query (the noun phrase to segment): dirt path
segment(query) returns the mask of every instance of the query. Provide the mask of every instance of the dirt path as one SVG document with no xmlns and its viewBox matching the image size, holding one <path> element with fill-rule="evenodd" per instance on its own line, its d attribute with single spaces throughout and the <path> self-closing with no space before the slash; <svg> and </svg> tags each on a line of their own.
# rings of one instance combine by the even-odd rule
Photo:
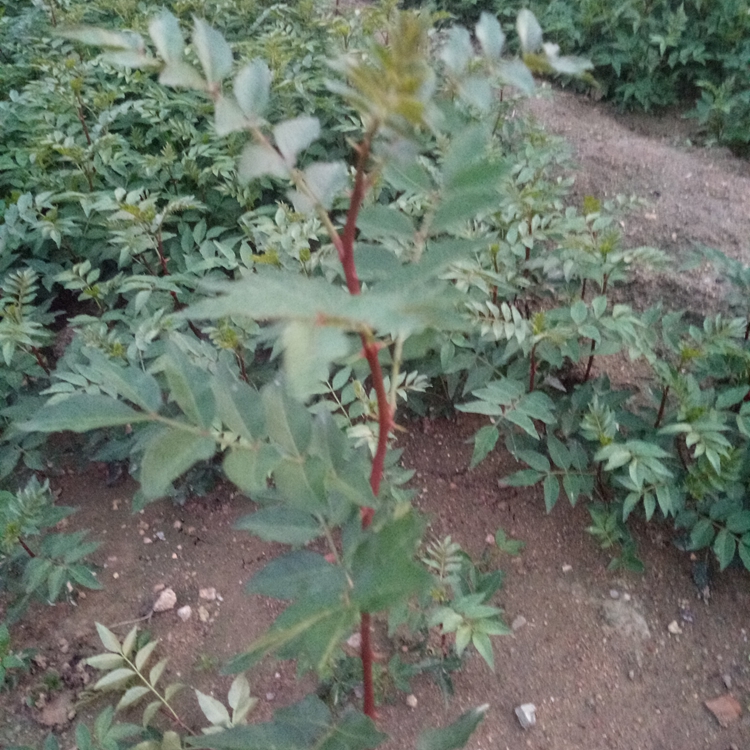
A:
<svg viewBox="0 0 750 750">
<path fill-rule="evenodd" d="M 750 162 L 735 158 L 726 149 L 702 149 L 690 145 L 695 129 L 694 121 L 672 114 L 658 119 L 641 115 L 618 113 L 613 107 L 566 92 L 555 92 L 532 99 L 527 107 L 549 131 L 565 138 L 570 144 L 578 168 L 572 198 L 579 206 L 583 196 L 590 195 L 603 199 L 632 194 L 647 201 L 647 205 L 626 219 L 624 231 L 629 245 L 652 245 L 672 254 L 681 264 L 698 245 L 710 246 L 746 263 L 750 263 Z M 673 308 L 703 309 L 695 303 L 697 294 L 714 307 L 723 297 L 723 285 L 715 270 L 703 263 L 698 269 L 677 275 L 674 270 L 660 274 L 654 280 L 652 273 L 639 279 L 637 295 L 645 294 L 647 305 L 662 299 Z"/>
</svg>

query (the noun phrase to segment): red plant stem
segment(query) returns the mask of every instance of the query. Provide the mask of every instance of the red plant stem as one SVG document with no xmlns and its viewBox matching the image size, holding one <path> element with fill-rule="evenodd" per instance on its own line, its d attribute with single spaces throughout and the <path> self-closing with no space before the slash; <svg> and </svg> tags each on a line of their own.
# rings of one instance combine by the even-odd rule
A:
<svg viewBox="0 0 750 750">
<path fill-rule="evenodd" d="M 170 273 L 168 269 L 168 259 L 165 257 L 161 229 L 160 227 L 156 236 L 157 245 L 156 249 L 162 272 L 164 276 L 170 276 Z M 172 297 L 175 304 L 179 310 L 180 304 L 177 294 L 174 290 L 170 290 L 170 294 Z M 195 329 L 192 322 L 188 324 L 195 333 Z"/>
<path fill-rule="evenodd" d="M 22 548 L 23 548 L 30 558 L 35 558 L 36 556 L 23 540 L 22 538 L 18 537 L 18 541 Z"/>
<path fill-rule="evenodd" d="M 360 282 L 357 274 L 354 257 L 354 246 L 358 214 L 366 191 L 366 167 L 370 152 L 372 139 L 378 126 L 377 120 L 370 127 L 358 148 L 358 154 L 354 187 L 351 197 L 345 225 L 341 237 L 340 247 L 337 247 L 345 275 L 348 291 L 353 295 L 359 294 L 361 290 Z"/>
<path fill-rule="evenodd" d="M 87 143 L 87 145 L 91 146 L 92 142 L 87 124 L 85 119 L 82 99 L 78 93 L 76 93 L 77 105 L 77 116 L 82 126 L 83 130 Z"/>
<path fill-rule="evenodd" d="M 159 229 L 156 236 L 157 244 L 157 253 L 164 276 L 169 276 L 170 274 L 167 264 L 167 259 L 164 253 L 164 249 L 162 237 L 161 229 Z"/>
<path fill-rule="evenodd" d="M 48 376 L 51 375 L 51 369 L 46 363 L 40 351 L 37 347 L 32 347 L 31 351 L 37 362 L 37 363 L 44 371 Z"/>
<path fill-rule="evenodd" d="M 334 233 L 331 238 L 339 256 L 349 293 L 355 295 L 361 294 L 361 284 L 357 273 L 354 255 L 354 247 L 358 214 L 367 189 L 366 169 L 370 154 L 372 140 L 379 124 L 374 121 L 367 131 L 357 150 L 358 154 L 355 179 L 345 224 L 342 234 Z M 392 426 L 393 417 L 378 356 L 379 348 L 371 336 L 363 333 L 361 337 L 364 355 L 370 368 L 377 399 L 379 432 L 377 446 L 370 473 L 370 484 L 374 497 L 378 495 L 383 475 L 389 433 Z M 363 713 L 372 719 L 376 718 L 373 678 L 373 655 L 371 641 L 371 613 L 362 611 L 360 625 L 361 649 L 360 647 L 364 687 Z M 363 529 L 369 528 L 374 516 L 374 507 L 361 508 L 361 523 Z"/>
<path fill-rule="evenodd" d="M 750 339 L 750 320 L 749 318 L 745 329 L 744 340 L 747 341 Z"/>
<path fill-rule="evenodd" d="M 664 389 L 658 412 L 654 427 L 655 428 L 659 427 L 663 418 L 666 406 L 667 398 L 670 391 L 670 387 L 668 384 Z"/>
<path fill-rule="evenodd" d="M 533 392 L 535 388 L 535 380 L 537 369 L 537 365 L 535 353 L 536 347 L 535 343 L 530 353 L 530 364 L 529 389 L 529 393 Z"/>
<path fill-rule="evenodd" d="M 594 359 L 594 355 L 596 343 L 592 338 L 591 344 L 590 353 L 584 378 L 584 382 L 588 382 L 592 368 Z"/>
<path fill-rule="evenodd" d="M 235 353 L 240 369 L 240 374 L 242 378 L 245 382 L 249 382 L 244 358 L 240 350 L 236 350 Z"/>
</svg>

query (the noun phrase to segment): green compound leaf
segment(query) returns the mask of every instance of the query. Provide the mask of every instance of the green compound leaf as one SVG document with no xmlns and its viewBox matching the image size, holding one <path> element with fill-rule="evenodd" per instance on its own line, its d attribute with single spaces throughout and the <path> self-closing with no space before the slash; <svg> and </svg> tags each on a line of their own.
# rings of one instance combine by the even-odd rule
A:
<svg viewBox="0 0 750 750">
<path fill-rule="evenodd" d="M 242 68 L 234 80 L 234 94 L 241 111 L 252 121 L 258 121 L 264 115 L 268 105 L 271 80 L 271 73 L 266 63 L 256 58 Z"/>
<path fill-rule="evenodd" d="M 201 19 L 194 17 L 194 29 L 192 39 L 193 46 L 200 61 L 209 84 L 219 83 L 231 72 L 233 61 L 231 49 L 222 34 L 214 29 Z"/>
<path fill-rule="evenodd" d="M 457 750 L 464 747 L 472 734 L 484 718 L 490 705 L 484 704 L 464 714 L 454 723 L 442 729 L 430 729 L 421 734 L 417 743 L 417 750 Z"/>
<path fill-rule="evenodd" d="M 321 588 L 343 590 L 346 584 L 346 576 L 342 568 L 328 563 L 322 555 L 306 550 L 298 550 L 274 559 L 253 577 L 246 586 L 247 592 L 283 599 L 295 599 Z"/>
<path fill-rule="evenodd" d="M 296 546 L 303 545 L 322 535 L 323 531 L 318 522 L 312 515 L 301 510 L 279 505 L 264 508 L 242 519 L 236 524 L 235 528 L 248 531 L 267 541 L 279 542 Z"/>
<path fill-rule="evenodd" d="M 132 424 L 151 420 L 150 415 L 135 410 L 123 403 L 107 396 L 100 395 L 76 394 L 56 403 L 45 405 L 32 419 L 18 425 L 19 429 L 30 432 L 58 432 L 68 430 L 75 432 L 85 432 L 105 427 Z"/>
<path fill-rule="evenodd" d="M 182 475 L 197 462 L 212 458 L 216 450 L 214 439 L 180 429 L 162 428 L 146 445 L 140 473 L 141 489 L 146 498 L 155 499 L 167 494 L 173 481 Z"/>
<path fill-rule="evenodd" d="M 160 56 L 166 63 L 182 61 L 184 53 L 184 40 L 177 18 L 170 12 L 166 10 L 150 21 L 148 29 L 152 40 Z"/>
</svg>

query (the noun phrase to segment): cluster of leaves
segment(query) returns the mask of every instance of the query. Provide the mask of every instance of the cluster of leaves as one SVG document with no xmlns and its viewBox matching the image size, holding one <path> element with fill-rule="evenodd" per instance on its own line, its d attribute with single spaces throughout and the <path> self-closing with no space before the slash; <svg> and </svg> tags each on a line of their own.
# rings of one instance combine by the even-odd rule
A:
<svg viewBox="0 0 750 750">
<path fill-rule="evenodd" d="M 6 371 L 22 372 L 21 386 L 47 402 L 36 413 L 8 380 L 9 448 L 27 461 L 29 434 L 110 430 L 99 458 L 129 460 L 142 485 L 135 506 L 175 492 L 174 483 L 195 465 L 221 463 L 225 475 L 260 506 L 238 525 L 263 539 L 291 546 L 249 581 L 248 591 L 290 602 L 268 631 L 228 666 L 242 673 L 267 654 L 296 659 L 299 670 L 330 678 L 342 642 L 359 623 L 366 712 L 371 715 L 370 615 L 387 611 L 393 625 L 440 632 L 441 650 L 425 659 L 393 661 L 388 671 L 396 683 L 431 667 L 442 681 L 470 645 L 493 665 L 490 636 L 507 632 L 490 600 L 502 579 L 471 564 L 451 539 L 424 547 L 424 521 L 415 510 L 392 443 L 399 399 L 421 394 L 423 409 L 438 392 L 458 408 L 491 418 L 475 439 L 474 465 L 504 437 L 509 451 L 529 467 L 506 479 L 510 485 L 541 484 L 550 510 L 563 490 L 572 503 L 584 495 L 607 504 L 592 526 L 604 544 L 623 547 L 617 564 L 637 564 L 624 523 L 633 512 L 676 518 L 695 549 L 711 544 L 723 566 L 737 553 L 748 564 L 747 468 L 748 318 L 709 318 L 701 329 L 656 309 L 640 315 L 611 296 L 635 265 L 664 261 L 655 248 L 624 248 L 615 218 L 621 207 L 586 198 L 581 212 L 564 204 L 569 184 L 555 175 L 562 157 L 555 141 L 514 121 L 497 90 L 531 90 L 533 71 L 583 75 L 591 66 L 544 42 L 540 25 L 527 9 L 516 20 L 522 59 L 504 57 L 505 35 L 495 17 L 483 14 L 472 33 L 459 26 L 431 39 L 426 15 L 397 14 L 387 5 L 368 14 L 304 24 L 294 11 L 272 5 L 256 17 L 252 42 L 233 41 L 199 18 L 186 46 L 179 17 L 164 11 L 147 24 L 153 52 L 141 34 L 78 26 L 56 42 L 67 64 L 50 63 L 3 111 L 24 164 L 8 151 L 8 202 L 2 227 L 11 296 L 4 309 Z M 382 739 L 368 718 L 351 712 L 337 725 L 318 699 L 309 698 L 268 725 L 232 728 L 190 744 L 219 748 L 302 731 L 297 747 L 373 747 Z M 646 406 L 595 373 L 594 360 L 620 352 L 644 359 L 655 371 L 655 402 Z M 151 652 L 133 640 L 102 655 L 120 669 L 129 702 L 156 695 L 156 677 L 140 672 Z M 48 343 L 59 301 L 74 338 L 54 362 Z M 344 52 L 329 83 L 322 68 L 332 29 Z M 385 44 L 366 41 L 368 24 L 388 21 Z M 101 59 L 72 55 L 79 41 L 105 48 Z M 341 159 L 347 135 L 357 140 L 352 163 Z M 275 46 L 280 35 L 296 44 L 291 58 Z M 327 86 L 347 103 L 341 115 L 336 97 L 313 95 Z M 422 747 L 460 747 L 438 739 L 422 741 Z M 181 90 L 168 96 L 150 74 L 158 71 L 161 83 Z M 113 62 L 131 66 L 114 84 Z M 159 741 L 167 748 L 182 740 L 168 732 Z M 478 710 L 462 721 L 472 729 L 482 716 Z M 251 60 L 235 68 L 234 51 Z M 514 549 L 503 534 L 497 546 Z"/>
<path fill-rule="evenodd" d="M 47 482 L 41 484 L 33 476 L 23 489 L 15 493 L 0 490 L 0 592 L 12 597 L 6 615 L 7 622 L 12 623 L 18 619 L 34 598 L 52 603 L 69 594 L 77 587 L 100 589 L 101 584 L 85 558 L 97 549 L 100 544 L 85 540 L 86 532 L 67 533 L 54 531 L 54 527 L 73 512 L 73 508 L 55 505 Z"/>
<path fill-rule="evenodd" d="M 258 263 L 304 270 L 318 265 L 310 256 L 318 245 L 319 222 L 272 204 L 282 194 L 267 180 L 247 185 L 238 181 L 234 158 L 241 147 L 241 139 L 218 135 L 207 118 L 206 104 L 197 92 L 185 91 L 169 98 L 147 72 L 118 73 L 82 48 L 53 35 L 43 8 L 23 3 L 10 3 L 0 21 L 0 47 L 16 70 L 0 107 L 0 231 L 2 300 L 0 304 L 0 391 L 3 433 L 0 449 L 0 478 L 7 477 L 19 462 L 33 471 L 43 470 L 39 436 L 18 433 L 11 425 L 38 407 L 40 392 L 63 395 L 81 387 L 96 392 L 84 351 L 92 350 L 116 360 L 147 365 L 160 355 L 159 337 L 167 330 L 176 334 L 186 350 L 198 347 L 206 362 L 229 356 L 258 380 L 271 376 L 252 360 L 266 358 L 266 339 L 255 324 L 226 320 L 200 331 L 170 316 L 193 300 L 201 280 L 253 268 Z M 244 55 L 266 59 L 273 79 L 268 115 L 280 119 L 298 112 L 315 112 L 324 130 L 306 157 L 344 154 L 346 138 L 355 127 L 350 111 L 333 101 L 325 86 L 331 43 L 352 43 L 362 35 L 361 24 L 338 25 L 308 4 L 278 5 L 238 1 L 217 4 L 213 10 L 234 37 L 252 27 L 251 41 L 237 41 L 236 48 Z M 57 23 L 144 21 L 143 4 L 70 2 L 57 9 Z M 133 442 L 120 432 L 101 456 L 101 461 L 126 458 Z M 198 7 L 181 1 L 178 11 L 187 18 Z"/>
<path fill-rule="evenodd" d="M 364 750 L 377 747 L 386 737 L 369 718 L 350 707 L 336 717 L 319 698 L 312 696 L 276 712 L 272 721 L 247 726 L 247 716 L 258 701 L 251 696 L 248 679 L 242 673 L 233 680 L 227 694 L 227 704 L 196 689 L 194 693 L 198 706 L 209 725 L 194 732 L 195 711 L 176 707 L 173 699 L 185 685 L 174 683 L 161 690 L 157 686 L 168 661 L 162 658 L 147 670 L 147 666 L 159 644 L 134 627 L 122 641 L 108 628 L 98 623 L 96 627 L 106 652 L 87 658 L 86 663 L 104 673 L 91 690 L 91 697 L 101 694 L 121 694 L 116 707 L 109 706 L 98 715 L 91 729 L 84 723 L 77 724 L 75 735 L 76 750 L 182 750 L 186 748 L 212 748 L 261 747 L 282 750 L 330 750 L 334 748 L 354 748 Z M 485 714 L 487 705 L 464 714 L 447 728 L 425 730 L 417 740 L 416 750 L 449 750 L 463 747 Z M 140 725 L 116 720 L 117 714 L 132 708 L 147 696 L 154 699 L 144 708 Z M 172 730 L 158 732 L 152 725 L 159 711 L 179 726 L 182 733 Z M 60 750 L 57 738 L 50 733 L 43 746 L 43 750 Z"/>
<path fill-rule="evenodd" d="M 500 578 L 449 562 L 458 553 L 448 541 L 438 582 L 414 559 L 425 524 L 411 506 L 396 451 L 388 450 L 399 396 L 424 387 L 424 378 L 400 370 L 439 335 L 468 326 L 460 295 L 444 272 L 460 256 L 471 257 L 484 241 L 465 237 L 464 223 L 496 200 L 498 183 L 509 171 L 492 139 L 498 123 L 497 86 L 533 87 L 530 71 L 520 62 L 503 58 L 504 36 L 496 19 L 483 17 L 475 30 L 482 50 L 474 50 L 467 30 L 453 29 L 438 61 L 430 59 L 426 18 L 398 14 L 388 31 L 390 45 L 372 43 L 366 53 L 350 53 L 337 65 L 342 80 L 327 84 L 359 111 L 361 139 L 349 202 L 340 197 L 349 180 L 349 166 L 336 158 L 335 144 L 320 144 L 322 120 L 307 113 L 289 119 L 271 105 L 273 72 L 256 57 L 236 72 L 231 95 L 221 85 L 233 71 L 233 51 L 223 34 L 196 18 L 190 47 L 185 46 L 178 18 L 164 11 L 147 26 L 158 57 L 150 54 L 140 34 L 83 26 L 65 33 L 67 39 L 105 47 L 104 60 L 143 69 L 125 78 L 136 97 L 156 86 L 146 73 L 155 68 L 162 83 L 192 92 L 181 103 L 203 112 L 195 97 L 207 95 L 214 105 L 214 138 L 229 137 L 221 153 L 198 149 L 208 164 L 183 171 L 165 170 L 158 194 L 138 185 L 97 192 L 96 181 L 111 174 L 111 154 L 91 135 L 80 81 L 73 84 L 70 118 L 86 145 L 65 153 L 76 165 L 78 183 L 64 198 L 86 217 L 85 226 L 62 220 L 53 194 L 19 195 L 6 212 L 6 235 L 17 258 L 50 240 L 59 250 L 71 239 L 86 238 L 87 254 L 54 275 L 85 308 L 68 322 L 79 332 L 57 363 L 45 407 L 19 426 L 24 433 L 121 429 L 107 449 L 127 440 L 134 448 L 143 502 L 170 494 L 172 483 L 198 462 L 221 459 L 225 474 L 262 507 L 238 525 L 266 540 L 288 544 L 294 549 L 270 562 L 249 584 L 249 591 L 291 601 L 269 630 L 228 666 L 242 672 L 268 653 L 296 659 L 299 670 L 328 674 L 342 640 L 360 623 L 366 713 L 372 717 L 369 615 L 439 596 L 439 607 L 425 617 L 425 627 L 439 628 L 460 657 L 471 643 L 492 666 L 490 636 L 507 632 L 490 600 Z M 152 693 L 147 719 L 168 699 L 157 690 L 160 664 L 145 674 L 151 646 L 136 647 L 134 630 L 122 645 L 100 628 L 109 653 L 96 657 L 96 665 L 113 668 L 97 687 L 127 687 L 120 704 L 123 709 Z M 382 737 L 361 714 L 345 714 L 346 733 L 330 735 L 314 701 L 314 735 L 294 746 L 374 747 Z M 586 63 L 544 48 L 537 21 L 527 12 L 518 18 L 522 44 L 543 66 L 586 69 Z M 425 734 L 420 747 L 460 747 L 485 711 L 480 708 L 445 733 Z M 282 715 L 269 727 L 231 728 L 195 746 L 222 747 L 239 733 L 246 745 L 259 732 L 287 733 Z M 250 209 L 217 226 L 227 195 L 235 205 L 268 199 L 285 195 L 294 208 Z M 18 338 L 9 351 L 30 355 L 42 370 L 50 365 L 39 345 Z M 353 244 L 360 213 L 371 238 L 391 236 L 396 244 Z M 36 240 L 18 228 L 37 207 L 43 228 Z M 232 139 L 245 130 L 253 136 L 233 166 Z M 182 310 L 201 281 L 216 295 Z M 342 423 L 356 439 L 353 420 L 361 420 L 371 431 L 356 444 L 341 429 Z M 172 193 L 171 184 L 198 186 L 201 199 Z M 222 187 L 211 193 L 199 184 L 205 171 L 209 187 L 220 174 Z M 280 378 L 275 356 L 283 352 L 285 378 Z M 412 198 L 417 211 L 389 202 Z M 371 374 L 357 374 L 363 354 Z M 97 211 L 106 217 L 89 236 Z M 304 710 L 294 713 L 297 735 Z"/>
<path fill-rule="evenodd" d="M 122 693 L 114 709 L 114 714 L 133 707 L 147 698 L 152 698 L 143 710 L 141 726 L 147 728 L 160 710 L 184 728 L 188 728 L 173 706 L 173 699 L 184 686 L 180 683 L 172 683 L 161 689 L 158 684 L 166 668 L 168 659 L 164 658 L 147 668 L 159 641 L 140 638 L 137 626 L 133 627 L 121 642 L 112 631 L 100 623 L 96 623 L 97 631 L 106 652 L 87 658 L 86 664 L 106 673 L 92 686 L 92 693 Z M 233 682 L 228 693 L 227 700 L 231 713 L 222 702 L 196 689 L 195 694 L 200 708 L 210 725 L 201 730 L 203 734 L 214 734 L 233 727 L 244 725 L 248 714 L 257 703 L 257 699 L 251 697 L 249 684 L 244 675 L 239 675 Z M 146 740 L 137 746 L 142 750 L 156 750 L 161 743 L 151 740 Z"/>
<path fill-rule="evenodd" d="M 625 106 L 649 109 L 698 100 L 692 113 L 710 138 L 747 154 L 750 143 L 750 71 L 747 62 L 750 57 L 750 6 L 746 0 L 688 0 L 678 3 L 667 0 L 627 0 L 614 4 L 605 0 L 532 0 L 528 4 L 552 40 L 566 48 L 581 51 L 594 62 L 596 82 L 606 96 Z M 439 0 L 437 7 L 463 20 L 475 19 L 483 9 L 509 19 L 516 17 L 517 5 L 506 0 Z"/>
</svg>

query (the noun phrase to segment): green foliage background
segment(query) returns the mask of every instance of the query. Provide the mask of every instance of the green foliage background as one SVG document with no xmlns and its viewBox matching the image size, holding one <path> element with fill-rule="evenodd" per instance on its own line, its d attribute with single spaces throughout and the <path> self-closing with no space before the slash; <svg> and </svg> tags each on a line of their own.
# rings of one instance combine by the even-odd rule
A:
<svg viewBox="0 0 750 750">
<path fill-rule="evenodd" d="M 745 0 L 627 0 L 612 3 L 607 0 L 532 0 L 522 3 L 535 13 L 548 38 L 570 52 L 586 55 L 595 64 L 593 74 L 604 95 L 625 107 L 651 110 L 673 105 L 695 105 L 690 114 L 697 119 L 711 141 L 725 144 L 746 155 L 750 141 L 750 4 Z M 513 23 L 519 4 L 505 0 L 438 0 L 436 6 L 464 21 L 475 20 L 483 9 Z"/>
</svg>

